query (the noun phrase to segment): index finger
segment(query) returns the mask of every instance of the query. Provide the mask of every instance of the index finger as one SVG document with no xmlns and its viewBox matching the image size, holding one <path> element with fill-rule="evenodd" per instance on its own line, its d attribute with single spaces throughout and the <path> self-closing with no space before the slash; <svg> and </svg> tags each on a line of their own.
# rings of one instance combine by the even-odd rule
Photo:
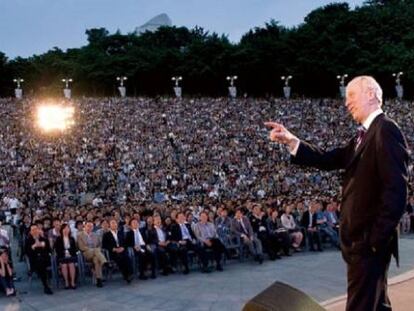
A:
<svg viewBox="0 0 414 311">
<path fill-rule="evenodd" d="M 270 121 L 268 122 L 264 122 L 264 125 L 267 127 L 275 129 L 279 129 L 281 126 L 282 125 L 276 122 L 272 122 Z"/>
</svg>

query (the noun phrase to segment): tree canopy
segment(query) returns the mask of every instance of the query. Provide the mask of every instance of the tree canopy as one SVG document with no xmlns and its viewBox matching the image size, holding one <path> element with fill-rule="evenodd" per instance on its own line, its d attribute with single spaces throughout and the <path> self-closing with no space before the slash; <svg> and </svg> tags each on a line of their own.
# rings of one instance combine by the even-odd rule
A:
<svg viewBox="0 0 414 311">
<path fill-rule="evenodd" d="M 272 20 L 245 33 L 239 42 L 233 43 L 224 35 L 209 32 L 200 27 L 189 29 L 185 27 L 162 27 L 154 32 L 147 32 L 138 36 L 134 33 L 124 34 L 118 32 L 111 34 L 104 28 L 86 30 L 88 44 L 82 47 L 63 51 L 56 47 L 43 54 L 25 58 L 7 59 L 5 54 L 0 52 L 0 96 L 10 96 L 14 87 L 11 79 L 20 77 L 25 79 L 24 87 L 27 93 L 46 95 L 60 94 L 63 85 L 61 78 L 70 77 L 74 79 L 73 90 L 75 95 L 103 96 L 116 94 L 116 76 L 124 75 L 128 77 L 127 86 L 129 95 L 146 95 L 171 94 L 172 76 L 177 75 L 183 76 L 182 84 L 185 94 L 198 95 L 225 95 L 227 84 L 225 77 L 229 75 L 238 75 L 237 85 L 240 93 L 258 96 L 282 96 L 282 82 L 280 76 L 289 74 L 293 76 L 292 87 L 294 95 L 318 97 L 337 96 L 338 90 L 337 75 L 347 73 L 350 77 L 362 74 L 373 75 L 379 81 L 388 97 L 395 96 L 393 72 L 404 71 L 403 83 L 407 86 L 414 82 L 414 0 L 371 0 L 352 10 L 347 3 L 335 3 L 318 8 L 307 15 L 302 23 L 296 27 L 288 28 Z M 414 96 L 412 89 L 406 86 L 406 95 Z"/>
</svg>

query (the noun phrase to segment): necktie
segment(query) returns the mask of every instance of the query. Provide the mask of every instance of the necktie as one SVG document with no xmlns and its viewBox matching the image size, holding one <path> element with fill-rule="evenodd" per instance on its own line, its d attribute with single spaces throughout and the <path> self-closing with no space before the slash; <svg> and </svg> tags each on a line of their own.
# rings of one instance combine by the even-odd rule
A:
<svg viewBox="0 0 414 311">
<path fill-rule="evenodd" d="M 243 231 L 245 235 L 246 234 L 247 236 L 247 231 L 244 225 L 243 220 L 239 220 Z"/>
<path fill-rule="evenodd" d="M 358 131 L 356 144 L 355 149 L 357 149 L 363 141 L 364 138 L 367 131 L 363 126 L 362 126 L 358 128 Z"/>
</svg>

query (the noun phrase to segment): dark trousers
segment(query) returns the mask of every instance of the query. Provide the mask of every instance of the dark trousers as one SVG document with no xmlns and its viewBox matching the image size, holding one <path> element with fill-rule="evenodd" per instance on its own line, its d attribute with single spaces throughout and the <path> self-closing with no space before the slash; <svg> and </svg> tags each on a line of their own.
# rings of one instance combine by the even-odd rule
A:
<svg viewBox="0 0 414 311">
<path fill-rule="evenodd" d="M 124 279 L 126 280 L 133 274 L 132 270 L 132 266 L 127 253 L 126 251 L 121 252 L 123 253 L 118 253 L 112 252 L 110 257 L 117 265 L 122 274 Z"/>
<path fill-rule="evenodd" d="M 146 249 L 145 252 L 137 251 L 134 250 L 135 255 L 138 260 L 139 265 L 139 270 L 140 276 L 143 276 L 148 265 L 151 265 L 151 270 L 153 275 L 156 275 L 156 264 L 155 253 L 151 252 Z"/>
<path fill-rule="evenodd" d="M 307 231 L 307 235 L 309 244 L 309 249 L 311 250 L 315 250 L 315 244 L 316 242 L 317 249 L 320 250 L 322 249 L 321 240 L 321 236 L 319 230 L 314 232 L 310 231 Z"/>
<path fill-rule="evenodd" d="M 50 265 L 50 258 L 36 257 L 30 259 L 31 270 L 37 274 L 41 281 L 44 287 L 49 287 L 48 284 L 48 276 L 47 269 Z"/>
<path fill-rule="evenodd" d="M 9 289 L 14 289 L 13 278 L 12 276 L 8 276 L 9 275 L 2 277 L 1 275 L 0 278 L 0 284 L 3 288 L 4 290 Z"/>
<path fill-rule="evenodd" d="M 200 247 L 199 252 L 200 259 L 204 268 L 208 268 L 208 255 L 207 250 L 212 250 L 213 254 L 215 260 L 217 265 L 220 265 L 223 253 L 225 252 L 225 248 L 224 246 L 219 239 L 215 238 L 214 238 L 210 240 L 212 244 L 210 247 L 203 243 L 204 244 Z"/>
<path fill-rule="evenodd" d="M 188 260 L 188 251 L 192 250 L 193 251 L 197 252 L 197 248 L 191 241 L 187 240 L 185 245 L 177 243 L 170 243 L 168 246 L 169 252 L 171 253 L 171 257 L 172 263 L 175 267 L 177 264 L 177 258 L 179 258 L 183 265 L 185 270 L 189 271 Z"/>
<path fill-rule="evenodd" d="M 170 268 L 167 248 L 158 245 L 154 247 L 154 252 L 156 260 L 157 259 L 159 267 L 162 269 L 164 273 L 167 273 L 169 268 Z"/>
<path fill-rule="evenodd" d="M 280 246 L 277 239 L 273 239 L 268 233 L 263 231 L 264 232 L 258 232 L 257 235 L 258 239 L 261 241 L 263 248 L 264 251 L 268 254 L 271 259 L 274 259 L 279 251 L 280 250 Z"/>
<path fill-rule="evenodd" d="M 359 258 L 354 262 L 348 263 L 347 267 L 348 281 L 348 288 L 347 311 L 388 311 L 392 310 L 389 298 L 387 292 L 387 276 L 391 255 L 382 256 L 372 255 Z"/>
<path fill-rule="evenodd" d="M 290 236 L 288 232 L 287 231 L 285 232 L 273 232 L 275 233 L 269 235 L 272 242 L 277 251 L 279 251 L 281 248 L 285 254 L 289 254 L 290 250 L 291 241 L 290 240 Z"/>
</svg>

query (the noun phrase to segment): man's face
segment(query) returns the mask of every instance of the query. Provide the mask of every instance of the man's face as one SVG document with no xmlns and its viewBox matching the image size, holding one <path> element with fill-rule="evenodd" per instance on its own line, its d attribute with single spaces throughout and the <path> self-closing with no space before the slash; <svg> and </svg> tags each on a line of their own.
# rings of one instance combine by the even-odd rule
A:
<svg viewBox="0 0 414 311">
<path fill-rule="evenodd" d="M 208 217 L 206 213 L 202 213 L 201 215 L 200 213 L 200 221 L 204 223 L 208 221 Z"/>
<path fill-rule="evenodd" d="M 242 214 L 241 211 L 236 211 L 235 217 L 238 219 L 241 219 L 242 218 Z"/>
<path fill-rule="evenodd" d="M 92 231 L 93 227 L 93 224 L 91 222 L 87 222 L 85 226 L 86 233 L 87 231 L 88 233 Z"/>
<path fill-rule="evenodd" d="M 131 227 L 134 231 L 135 230 L 138 228 L 138 221 L 134 219 L 134 220 L 131 221 Z"/>
<path fill-rule="evenodd" d="M 110 227 L 112 231 L 116 231 L 118 226 L 116 220 L 111 220 L 110 225 Z"/>
<path fill-rule="evenodd" d="M 180 224 L 186 223 L 185 222 L 186 218 L 185 218 L 184 214 L 180 214 L 182 213 L 178 214 L 177 219 Z"/>
<path fill-rule="evenodd" d="M 154 225 L 158 227 L 161 225 L 161 218 L 159 217 L 154 217 Z"/>
<path fill-rule="evenodd" d="M 33 226 L 30 228 L 30 232 L 32 236 L 36 236 L 40 233 L 39 232 L 38 226 Z"/>
<path fill-rule="evenodd" d="M 374 100 L 375 96 L 374 92 L 363 87 L 362 81 L 356 82 L 351 81 L 348 85 L 346 89 L 346 106 L 353 118 L 357 123 L 362 123 L 367 117 L 369 113 L 370 103 Z"/>
</svg>

